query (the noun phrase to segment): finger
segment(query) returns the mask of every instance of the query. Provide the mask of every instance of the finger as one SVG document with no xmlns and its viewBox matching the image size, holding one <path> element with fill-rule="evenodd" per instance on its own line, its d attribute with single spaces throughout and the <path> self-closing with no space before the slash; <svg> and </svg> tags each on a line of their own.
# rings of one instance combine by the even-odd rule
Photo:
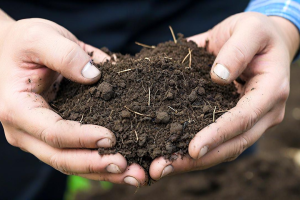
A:
<svg viewBox="0 0 300 200">
<path fill-rule="evenodd" d="M 30 45 L 29 43 L 27 48 L 29 48 L 33 52 L 36 57 L 35 62 L 38 62 L 38 64 L 44 65 L 61 74 L 65 77 L 73 81 L 79 82 L 85 84 L 90 84 L 96 82 L 100 78 L 101 74 L 100 72 L 93 64 L 90 57 L 84 50 L 76 41 L 73 41 L 75 37 L 69 38 L 64 37 L 69 34 L 63 34 L 54 27 L 50 25 L 46 24 L 39 24 L 38 26 L 34 26 L 29 29 L 28 37 L 36 41 L 31 43 L 29 38 Z M 46 33 L 41 35 L 40 32 Z"/>
<path fill-rule="evenodd" d="M 267 113 L 268 113 L 275 103 L 276 103 L 273 92 L 277 84 L 270 83 L 268 75 L 262 75 L 253 78 L 246 84 L 248 84 L 246 88 L 256 88 L 253 90 L 246 91 L 246 93 L 239 101 L 235 107 L 221 116 L 216 121 L 200 131 L 192 140 L 189 145 L 189 153 L 192 158 L 198 159 L 217 146 L 248 130 L 253 126 Z M 260 98 L 263 96 L 265 98 Z"/>
<path fill-rule="evenodd" d="M 32 154 L 42 161 L 60 171 L 66 174 L 77 174 L 100 173 L 123 173 L 127 166 L 127 162 L 125 158 L 119 154 L 112 155 L 108 155 L 100 156 L 97 150 L 79 149 L 58 149 L 54 148 L 24 132 L 19 130 L 15 130 L 14 127 L 6 127 L 6 131 L 5 129 L 7 135 L 13 135 L 16 141 L 13 145 L 17 146 Z"/>
<path fill-rule="evenodd" d="M 199 47 L 204 47 L 206 45 L 206 41 L 209 40 L 209 31 L 206 32 L 192 36 L 187 38 L 187 41 L 192 41 L 196 43 Z"/>
<path fill-rule="evenodd" d="M 272 118 L 273 114 L 268 114 L 261 120 L 251 129 L 243 134 L 236 137 L 228 141 L 214 149 L 201 158 L 199 159 L 194 159 L 189 156 L 180 157 L 172 162 L 167 160 L 162 157 L 155 159 L 152 163 L 149 171 L 150 175 L 154 180 L 158 180 L 163 177 L 167 175 L 173 175 L 179 173 L 191 171 L 196 170 L 203 170 L 221 163 L 225 161 L 229 161 L 233 160 L 239 156 L 242 152 L 256 142 L 261 136 L 264 131 L 269 127 L 268 125 L 274 119 Z"/>
<path fill-rule="evenodd" d="M 102 63 L 108 60 L 110 60 L 110 56 L 105 53 L 99 49 L 92 46 L 84 43 L 81 41 L 78 42 L 78 43 L 85 51 L 86 52 L 91 53 L 92 51 L 92 58 L 94 63 Z"/>
<path fill-rule="evenodd" d="M 83 125 L 79 122 L 64 120 L 56 113 L 49 109 L 48 105 L 40 95 L 25 92 L 17 95 L 16 101 L 22 99 L 23 105 L 16 102 L 11 105 L 17 105 L 10 112 L 19 112 L 14 114 L 14 123 L 19 125 L 19 128 L 30 134 L 36 138 L 56 148 L 88 148 L 111 147 L 115 144 L 116 140 L 114 134 L 104 127 L 93 125 Z"/>
<path fill-rule="evenodd" d="M 235 26 L 233 30 L 230 38 L 223 44 L 216 58 L 211 71 L 211 77 L 214 82 L 221 84 L 227 84 L 238 78 L 243 72 L 247 66 L 252 60 L 256 54 L 261 52 L 266 47 L 269 40 L 267 38 L 268 34 L 262 30 L 258 33 L 256 27 L 259 25 L 253 22 L 253 27 L 252 24 L 244 23 L 242 21 Z M 252 27 L 251 29 L 246 27 Z"/>
<path fill-rule="evenodd" d="M 145 174 L 145 172 L 143 168 L 136 164 L 131 164 L 133 165 L 128 166 L 124 173 L 120 174 L 106 174 L 108 173 L 100 174 L 78 174 L 78 176 L 81 176 L 89 179 L 102 181 L 106 181 L 119 184 L 126 184 L 131 185 L 137 187 L 144 186 L 147 184 L 148 178 Z"/>
</svg>

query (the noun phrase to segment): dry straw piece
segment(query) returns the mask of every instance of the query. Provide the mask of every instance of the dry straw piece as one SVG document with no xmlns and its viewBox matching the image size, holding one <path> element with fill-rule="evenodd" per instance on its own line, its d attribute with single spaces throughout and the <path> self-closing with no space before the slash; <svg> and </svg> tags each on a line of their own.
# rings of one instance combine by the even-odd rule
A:
<svg viewBox="0 0 300 200">
<path fill-rule="evenodd" d="M 170 30 L 174 40 L 174 43 L 177 44 L 177 42 L 176 38 L 174 34 L 174 32 L 171 26 L 169 26 Z"/>
<path fill-rule="evenodd" d="M 144 44 L 137 42 L 134 43 L 136 44 L 143 47 L 148 48 L 155 48 L 155 46 L 153 44 L 152 46 Z"/>
</svg>

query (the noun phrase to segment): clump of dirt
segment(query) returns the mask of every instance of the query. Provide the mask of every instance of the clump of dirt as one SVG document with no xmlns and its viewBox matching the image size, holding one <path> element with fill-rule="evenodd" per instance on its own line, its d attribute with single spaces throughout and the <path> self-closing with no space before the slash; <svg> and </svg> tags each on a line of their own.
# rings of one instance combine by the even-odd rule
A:
<svg viewBox="0 0 300 200">
<path fill-rule="evenodd" d="M 99 148 L 99 154 L 121 153 L 127 159 L 129 164 L 138 163 L 148 171 L 151 161 L 157 157 L 162 156 L 168 159 L 175 159 L 180 155 L 188 154 L 188 146 L 190 141 L 198 131 L 213 122 L 213 118 L 216 118 L 235 105 L 238 99 L 238 95 L 233 84 L 222 86 L 216 84 L 211 81 L 209 73 L 215 58 L 212 54 L 208 53 L 205 48 L 199 48 L 195 43 L 186 41 L 181 34 L 176 44 L 172 41 L 162 43 L 153 48 L 144 48 L 134 56 L 117 54 L 113 54 L 106 49 L 102 49 L 112 56 L 112 60 L 103 64 L 97 64 L 102 73 L 99 83 L 89 86 L 82 85 L 65 80 L 62 83 L 56 99 L 52 104 L 59 114 L 65 119 L 79 121 L 84 124 L 94 124 L 103 126 L 113 131 L 116 136 L 117 142 L 113 148 Z"/>
</svg>

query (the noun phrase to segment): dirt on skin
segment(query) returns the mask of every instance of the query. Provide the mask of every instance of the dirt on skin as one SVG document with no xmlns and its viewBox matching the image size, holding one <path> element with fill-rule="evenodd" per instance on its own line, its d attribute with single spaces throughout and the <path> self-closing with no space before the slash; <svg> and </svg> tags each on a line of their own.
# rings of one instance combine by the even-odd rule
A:
<svg viewBox="0 0 300 200">
<path fill-rule="evenodd" d="M 111 61 L 96 65 L 102 72 L 100 81 L 94 85 L 86 86 L 66 80 L 62 82 L 56 99 L 52 104 L 54 109 L 65 119 L 79 121 L 83 124 L 94 124 L 103 126 L 113 131 L 116 136 L 117 143 L 113 148 L 99 148 L 99 154 L 121 153 L 130 163 L 138 163 L 148 172 L 151 161 L 157 157 L 163 156 L 168 159 L 175 159 L 180 155 L 188 154 L 188 146 L 190 141 L 196 133 L 219 117 L 227 110 L 235 106 L 239 96 L 233 84 L 221 86 L 212 82 L 209 73 L 215 57 L 203 48 L 199 48 L 195 43 L 186 41 L 180 34 L 177 44 L 172 41 L 159 44 L 154 48 L 144 48 L 134 56 L 110 53 L 107 49 L 102 49 L 112 57 Z M 191 51 L 191 56 L 187 54 Z"/>
</svg>

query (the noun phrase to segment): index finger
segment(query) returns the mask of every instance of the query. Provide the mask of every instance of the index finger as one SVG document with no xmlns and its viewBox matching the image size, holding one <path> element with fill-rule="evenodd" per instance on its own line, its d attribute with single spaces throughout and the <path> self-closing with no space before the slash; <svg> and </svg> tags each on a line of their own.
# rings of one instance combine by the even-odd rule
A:
<svg viewBox="0 0 300 200">
<path fill-rule="evenodd" d="M 114 134 L 109 130 L 103 127 L 94 125 L 83 125 L 79 122 L 71 121 L 62 119 L 58 114 L 51 110 L 49 106 L 46 102 L 40 95 L 32 93 L 23 92 L 23 93 L 18 94 L 17 101 L 21 100 L 23 104 L 21 105 L 17 102 L 13 103 L 15 106 L 11 111 L 14 117 L 13 123 L 18 124 L 20 129 L 54 147 L 61 148 L 88 148 L 111 147 L 114 145 L 116 140 Z"/>
</svg>

